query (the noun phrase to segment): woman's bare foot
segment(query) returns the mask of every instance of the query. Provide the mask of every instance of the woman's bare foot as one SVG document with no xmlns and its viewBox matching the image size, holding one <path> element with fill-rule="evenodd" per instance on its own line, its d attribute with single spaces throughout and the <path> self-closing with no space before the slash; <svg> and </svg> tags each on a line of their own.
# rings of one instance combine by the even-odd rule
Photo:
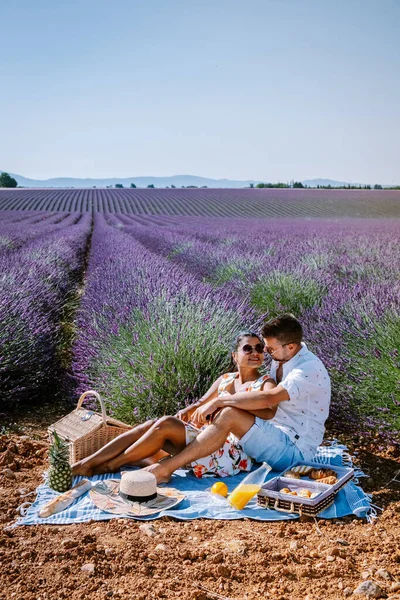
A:
<svg viewBox="0 0 400 600">
<path fill-rule="evenodd" d="M 80 476 L 91 477 L 94 473 L 94 469 L 88 465 L 85 461 L 86 460 L 82 460 L 75 463 L 72 467 L 72 475 L 75 476 Z"/>
<path fill-rule="evenodd" d="M 170 481 L 171 475 L 170 471 L 169 470 L 165 465 L 159 463 L 148 466 L 143 469 L 150 472 L 154 474 L 156 478 L 158 484 L 164 483 L 168 483 Z"/>
<path fill-rule="evenodd" d="M 114 473 L 119 472 L 120 468 L 119 467 L 115 467 L 112 465 L 112 461 L 105 463 L 99 465 L 93 469 L 94 474 L 98 475 L 99 474 Z"/>
</svg>

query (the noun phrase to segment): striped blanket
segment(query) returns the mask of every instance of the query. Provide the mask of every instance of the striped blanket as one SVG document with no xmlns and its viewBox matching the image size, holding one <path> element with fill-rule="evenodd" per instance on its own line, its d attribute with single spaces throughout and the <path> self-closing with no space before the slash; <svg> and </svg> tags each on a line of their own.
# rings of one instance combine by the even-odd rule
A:
<svg viewBox="0 0 400 600">
<path fill-rule="evenodd" d="M 236 511 L 227 507 L 227 503 L 212 495 L 207 492 L 212 483 L 212 479 L 197 479 L 191 472 L 182 469 L 175 472 L 171 481 L 167 486 L 177 488 L 185 493 L 186 498 L 175 508 L 161 512 L 153 516 L 140 518 L 140 520 L 148 520 L 167 516 L 182 520 L 189 520 L 201 518 L 229 520 L 241 518 L 247 518 L 262 521 L 271 521 L 297 519 L 298 516 L 258 507 L 256 501 L 252 500 L 243 511 Z M 88 493 L 77 499 L 69 508 L 62 512 L 43 519 L 38 516 L 39 508 L 58 495 L 43 483 L 37 489 L 37 498 L 30 507 L 22 512 L 23 516 L 13 526 L 24 525 L 51 524 L 60 525 L 92 521 L 108 520 L 114 518 L 121 518 L 121 516 L 103 512 L 92 503 Z M 353 514 L 359 517 L 371 518 L 375 512 L 371 506 L 370 498 L 358 485 L 358 478 L 364 474 L 357 470 L 355 480 L 351 481 L 337 493 L 334 504 L 318 515 L 321 518 L 331 519 Z M 320 446 L 315 459 L 322 464 L 336 466 L 351 466 L 351 459 L 347 453 L 345 447 L 334 442 L 327 446 Z M 224 479 L 231 492 L 247 473 Z M 93 476 L 92 481 L 108 479 L 120 479 L 120 474 Z M 271 472 L 267 480 L 278 474 Z M 83 478 L 78 477 L 74 481 L 74 485 Z"/>
</svg>

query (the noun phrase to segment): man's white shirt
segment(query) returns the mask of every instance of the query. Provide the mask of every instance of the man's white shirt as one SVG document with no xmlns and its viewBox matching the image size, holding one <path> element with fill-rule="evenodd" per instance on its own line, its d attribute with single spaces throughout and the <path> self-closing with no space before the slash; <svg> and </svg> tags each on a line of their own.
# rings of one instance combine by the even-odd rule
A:
<svg viewBox="0 0 400 600">
<path fill-rule="evenodd" d="M 302 348 L 293 358 L 283 364 L 282 380 L 278 385 L 282 386 L 288 392 L 290 399 L 279 403 L 275 417 L 270 422 L 285 432 L 301 451 L 306 460 L 311 460 L 314 456 L 318 447 L 322 442 L 325 430 L 324 425 L 329 413 L 331 393 L 330 377 L 322 361 L 307 348 L 306 344 L 302 342 Z M 270 372 L 271 377 L 275 378 L 279 362 L 272 360 Z"/>
</svg>

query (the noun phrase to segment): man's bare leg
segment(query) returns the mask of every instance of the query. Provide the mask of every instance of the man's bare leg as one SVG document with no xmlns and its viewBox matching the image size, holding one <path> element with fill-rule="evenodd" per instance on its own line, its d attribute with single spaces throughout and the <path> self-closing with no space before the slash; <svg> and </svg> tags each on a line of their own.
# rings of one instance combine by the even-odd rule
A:
<svg viewBox="0 0 400 600">
<path fill-rule="evenodd" d="M 140 438 L 118 455 L 95 469 L 96 473 L 115 472 L 119 470 L 121 466 L 136 464 L 144 459 L 152 457 L 163 450 L 169 454 L 175 454 L 183 450 L 186 444 L 186 432 L 184 423 L 176 417 L 168 416 L 160 419 L 153 424 Z"/>
<path fill-rule="evenodd" d="M 73 465 L 72 470 L 73 475 L 92 476 L 96 467 L 98 467 L 119 455 L 135 442 L 152 427 L 156 420 L 149 420 L 143 424 L 136 426 L 129 431 L 122 434 L 88 457 L 77 462 Z"/>
<path fill-rule="evenodd" d="M 246 411 L 231 407 L 226 407 L 220 411 L 211 424 L 204 429 L 191 443 L 182 449 L 179 453 L 164 460 L 160 463 L 145 468 L 157 477 L 157 483 L 167 483 L 175 470 L 184 466 L 198 459 L 209 455 L 223 446 L 229 433 L 233 433 L 239 439 L 245 435 L 255 422 L 255 416 Z"/>
</svg>

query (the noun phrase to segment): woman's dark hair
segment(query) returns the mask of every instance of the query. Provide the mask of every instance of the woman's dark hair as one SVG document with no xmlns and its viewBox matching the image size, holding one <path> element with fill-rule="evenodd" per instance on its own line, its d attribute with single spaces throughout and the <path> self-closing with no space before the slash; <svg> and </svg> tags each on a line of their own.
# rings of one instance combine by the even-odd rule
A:
<svg viewBox="0 0 400 600">
<path fill-rule="evenodd" d="M 231 348 L 232 352 L 236 352 L 241 342 L 244 338 L 251 337 L 257 337 L 261 344 L 264 344 L 262 337 L 257 333 L 251 330 L 243 330 L 238 333 L 233 342 Z"/>
<path fill-rule="evenodd" d="M 263 338 L 275 338 L 283 344 L 292 343 L 300 344 L 303 337 L 303 330 L 299 321 L 291 313 L 286 313 L 274 318 L 265 323 L 262 328 L 262 334 Z"/>
</svg>

